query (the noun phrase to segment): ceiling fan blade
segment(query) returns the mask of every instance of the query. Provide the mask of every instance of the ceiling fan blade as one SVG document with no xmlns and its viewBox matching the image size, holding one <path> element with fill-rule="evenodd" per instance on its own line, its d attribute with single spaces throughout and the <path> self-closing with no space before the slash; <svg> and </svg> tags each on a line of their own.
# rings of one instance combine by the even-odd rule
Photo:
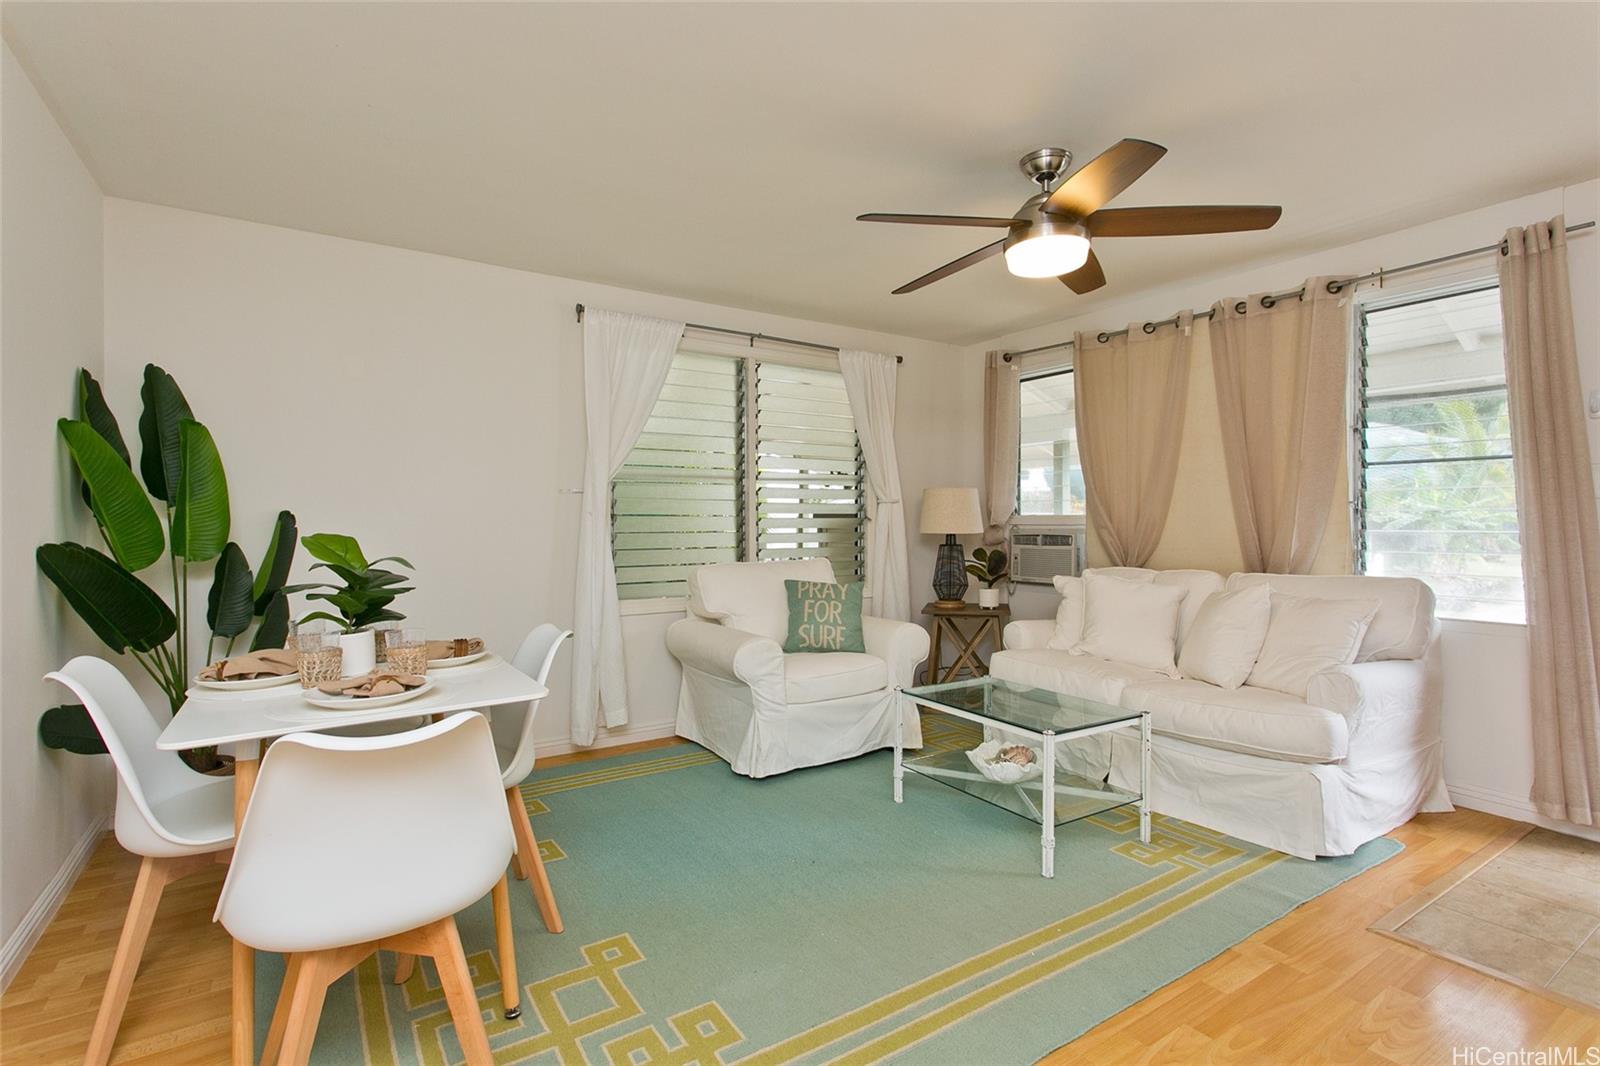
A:
<svg viewBox="0 0 1600 1066">
<path fill-rule="evenodd" d="M 1166 206 L 1099 210 L 1089 217 L 1087 224 L 1093 237 L 1133 237 L 1219 233 L 1268 229 L 1278 221 L 1282 213 L 1282 207 L 1262 205 L 1230 205 L 1226 206 Z"/>
<path fill-rule="evenodd" d="M 1027 224 L 1027 220 L 1008 217 L 963 216 L 913 214 L 869 213 L 857 216 L 857 221 L 946 226 L 981 227 L 1008 227 Z"/>
<path fill-rule="evenodd" d="M 1124 139 L 1101 154 L 1067 178 L 1050 196 L 1043 206 L 1043 210 L 1086 218 L 1123 191 L 1158 161 L 1167 151 L 1165 147 L 1139 139 Z"/>
<path fill-rule="evenodd" d="M 918 289 L 1000 253 L 1006 241 L 1003 239 L 980 248 L 946 264 L 894 290 L 893 294 L 904 294 Z"/>
<path fill-rule="evenodd" d="M 1106 278 L 1096 255 L 1092 248 L 1084 265 L 1074 272 L 1060 276 L 1059 279 L 1076 293 L 1082 295 L 1106 285 Z"/>
</svg>

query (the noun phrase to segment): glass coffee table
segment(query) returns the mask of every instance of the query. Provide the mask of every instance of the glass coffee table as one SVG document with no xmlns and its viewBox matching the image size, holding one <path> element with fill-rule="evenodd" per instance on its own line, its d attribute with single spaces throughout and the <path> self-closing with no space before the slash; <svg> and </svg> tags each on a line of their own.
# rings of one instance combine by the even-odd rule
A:
<svg viewBox="0 0 1600 1066">
<path fill-rule="evenodd" d="M 904 773 L 908 770 L 1041 824 L 1042 876 L 1054 876 L 1055 827 L 1132 803 L 1139 808 L 1141 842 L 1150 841 L 1150 819 L 1147 799 L 1150 755 L 1150 715 L 987 677 L 900 689 L 898 698 L 1040 743 L 1042 774 L 1009 785 L 985 777 L 961 749 L 906 759 L 903 750 L 903 713 L 897 715 L 893 767 L 894 802 L 902 803 Z M 1056 742 L 1113 730 L 1138 731 L 1141 755 L 1140 790 L 1136 795 L 1103 781 L 1092 780 L 1057 767 Z"/>
</svg>

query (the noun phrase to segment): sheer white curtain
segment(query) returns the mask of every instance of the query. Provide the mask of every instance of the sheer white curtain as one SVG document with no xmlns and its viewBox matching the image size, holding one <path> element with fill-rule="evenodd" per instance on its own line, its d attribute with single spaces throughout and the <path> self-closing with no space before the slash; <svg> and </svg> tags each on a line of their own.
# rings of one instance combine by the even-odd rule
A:
<svg viewBox="0 0 1600 1066">
<path fill-rule="evenodd" d="M 587 443 L 574 605 L 574 650 L 571 739 L 577 745 L 592 745 L 600 716 L 610 728 L 627 723 L 628 718 L 620 614 L 611 546 L 610 479 L 625 461 L 644 426 L 659 395 L 686 323 L 586 308 L 583 325 L 584 366 Z"/>
<path fill-rule="evenodd" d="M 910 618 L 908 555 L 906 531 L 894 431 L 897 363 L 894 357 L 870 352 L 846 350 L 840 352 L 840 366 L 867 469 L 870 490 L 867 544 L 866 594 L 872 597 L 872 615 L 904 621 Z"/>
</svg>

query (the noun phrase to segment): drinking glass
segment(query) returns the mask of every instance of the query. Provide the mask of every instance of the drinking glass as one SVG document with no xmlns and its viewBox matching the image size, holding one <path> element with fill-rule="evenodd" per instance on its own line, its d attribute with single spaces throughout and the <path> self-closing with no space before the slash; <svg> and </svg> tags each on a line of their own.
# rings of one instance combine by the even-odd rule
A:
<svg viewBox="0 0 1600 1066">
<path fill-rule="evenodd" d="M 375 623 L 367 627 L 373 633 L 375 661 L 380 664 L 386 663 L 387 659 L 386 651 L 388 638 L 398 629 L 399 623 L 394 620 L 388 620 Z"/>
<path fill-rule="evenodd" d="M 296 625 L 292 627 L 289 645 L 295 654 L 300 683 L 303 689 L 311 689 L 324 682 L 339 680 L 342 669 L 342 654 L 337 633 L 323 621 Z"/>
<path fill-rule="evenodd" d="M 424 629 L 416 627 L 398 627 L 388 631 L 385 647 L 387 668 L 399 673 L 422 675 L 426 673 L 428 656 Z"/>
</svg>

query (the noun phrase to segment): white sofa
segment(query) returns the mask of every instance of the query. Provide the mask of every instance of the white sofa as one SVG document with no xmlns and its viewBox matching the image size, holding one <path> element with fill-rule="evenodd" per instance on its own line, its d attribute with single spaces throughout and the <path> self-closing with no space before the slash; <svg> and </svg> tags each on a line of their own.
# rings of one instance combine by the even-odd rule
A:
<svg viewBox="0 0 1600 1066">
<path fill-rule="evenodd" d="M 1440 662 L 1432 592 L 1424 582 L 1405 578 L 1235 574 L 1226 580 L 1211 571 L 1154 571 L 1107 567 L 1101 573 L 1184 586 L 1188 590 L 1178 618 L 1179 650 L 1207 596 L 1265 581 L 1273 593 L 1305 598 L 1377 600 L 1379 605 L 1352 663 L 1313 675 L 1304 699 L 1248 684 L 1233 690 L 1050 647 L 1055 620 L 1016 621 L 1005 627 L 1004 649 L 991 659 L 991 674 L 998 678 L 1150 713 L 1152 721 L 1151 803 L 1154 810 L 1304 858 L 1344 854 L 1404 823 L 1419 811 L 1451 811 L 1442 775 Z M 1108 776 L 1119 787 L 1138 789 L 1139 753 L 1136 738 L 1107 734 L 1061 745 L 1064 764 L 1088 777 Z"/>
<path fill-rule="evenodd" d="M 735 772 L 756 778 L 835 761 L 893 745 L 897 686 L 912 686 L 914 672 L 929 652 L 928 632 L 914 623 L 863 617 L 864 654 L 840 652 L 785 654 L 782 649 L 789 625 L 785 580 L 835 581 L 830 561 L 823 559 L 796 561 L 711 564 L 690 574 L 689 616 L 669 626 L 666 646 L 682 664 L 682 674 L 676 733 L 708 748 L 726 760 Z M 904 713 L 904 746 L 921 747 L 919 717 L 914 709 Z"/>
</svg>

